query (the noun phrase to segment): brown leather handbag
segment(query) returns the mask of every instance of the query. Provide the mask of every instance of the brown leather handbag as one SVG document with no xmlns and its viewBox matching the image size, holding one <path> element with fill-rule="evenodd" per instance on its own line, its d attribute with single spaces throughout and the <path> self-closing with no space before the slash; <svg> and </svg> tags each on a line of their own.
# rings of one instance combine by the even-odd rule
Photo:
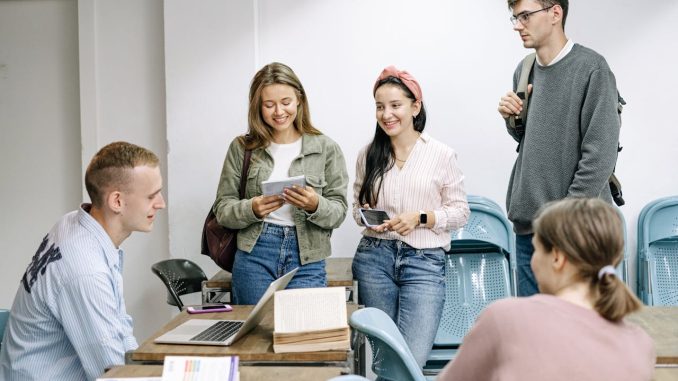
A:
<svg viewBox="0 0 678 381">
<path fill-rule="evenodd" d="M 238 229 L 231 229 L 220 225 L 217 220 L 212 207 L 206 217 L 202 233 L 201 253 L 210 256 L 218 266 L 227 271 L 232 272 L 233 265 L 237 248 L 237 235 Z M 240 182 L 239 193 L 239 199 L 245 198 L 245 190 L 251 155 L 251 150 L 245 150 Z"/>
</svg>

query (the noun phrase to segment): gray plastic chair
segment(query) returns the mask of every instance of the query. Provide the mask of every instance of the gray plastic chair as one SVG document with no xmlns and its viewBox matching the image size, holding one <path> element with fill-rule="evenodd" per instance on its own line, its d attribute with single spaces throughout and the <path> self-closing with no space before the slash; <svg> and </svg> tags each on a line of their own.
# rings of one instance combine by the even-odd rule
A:
<svg viewBox="0 0 678 381">
<path fill-rule="evenodd" d="M 152 272 L 159 277 L 166 287 L 168 292 L 167 303 L 178 307 L 180 311 L 183 309 L 184 305 L 180 298 L 181 295 L 202 291 L 202 282 L 208 280 L 202 269 L 192 261 L 185 259 L 170 259 L 155 263 L 151 268 Z"/>
<path fill-rule="evenodd" d="M 350 325 L 361 334 L 365 334 L 372 349 L 372 370 L 381 378 L 397 381 L 425 381 L 426 379 L 398 328 L 386 313 L 376 308 L 369 307 L 354 311 L 349 320 Z"/>
<path fill-rule="evenodd" d="M 640 213 L 638 225 L 638 245 L 639 261 L 637 269 L 638 273 L 638 292 L 641 299 L 646 305 L 678 306 L 678 195 L 659 199 L 647 204 Z"/>
</svg>

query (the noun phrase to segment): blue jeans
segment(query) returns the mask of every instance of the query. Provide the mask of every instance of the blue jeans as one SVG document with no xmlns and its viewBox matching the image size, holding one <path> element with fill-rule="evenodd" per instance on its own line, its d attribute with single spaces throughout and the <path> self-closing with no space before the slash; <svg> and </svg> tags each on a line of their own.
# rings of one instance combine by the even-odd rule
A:
<svg viewBox="0 0 678 381">
<path fill-rule="evenodd" d="M 442 313 L 445 297 L 445 283 L 444 252 L 443 248 L 423 249 L 416 249 L 398 240 L 387 240 L 368 237 L 363 237 L 358 246 L 352 265 L 353 276 L 358 282 L 360 303 L 368 307 L 376 307 L 387 313 L 398 327 L 419 365 L 424 365 L 431 350 Z"/>
<path fill-rule="evenodd" d="M 516 256 L 517 266 L 518 296 L 530 296 L 539 293 L 536 280 L 531 268 L 531 261 L 534 250 L 532 243 L 533 234 L 527 234 L 525 235 L 516 235 Z"/>
<path fill-rule="evenodd" d="M 286 273 L 298 267 L 298 271 L 287 286 L 288 289 L 297 288 L 326 287 L 326 273 L 324 260 L 301 265 L 295 226 L 290 227 L 264 223 L 263 229 L 254 247 L 250 253 L 237 250 L 232 275 L 232 300 L 234 304 L 252 305 L 257 303 L 264 293 L 271 282 L 281 277 Z"/>
</svg>

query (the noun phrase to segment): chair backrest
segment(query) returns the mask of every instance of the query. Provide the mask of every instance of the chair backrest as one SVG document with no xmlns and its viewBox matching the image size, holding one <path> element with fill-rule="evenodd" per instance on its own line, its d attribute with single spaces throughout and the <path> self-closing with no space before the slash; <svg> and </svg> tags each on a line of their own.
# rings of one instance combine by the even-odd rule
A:
<svg viewBox="0 0 678 381">
<path fill-rule="evenodd" d="M 659 199 L 648 203 L 640 213 L 638 224 L 638 251 L 639 255 L 638 272 L 638 292 L 643 302 L 649 305 L 678 305 L 678 197 L 674 196 Z"/>
<path fill-rule="evenodd" d="M 434 345 L 440 347 L 451 347 L 460 345 L 464 337 L 473 325 L 476 319 L 485 307 L 494 301 L 512 296 L 508 262 L 504 254 L 498 251 L 494 253 L 481 253 L 447 254 L 445 260 L 446 298 Z"/>
<path fill-rule="evenodd" d="M 181 310 L 183 309 L 183 303 L 180 298 L 181 295 L 201 291 L 203 281 L 208 280 L 202 269 L 192 261 L 185 259 L 170 259 L 155 263 L 151 268 L 153 273 L 157 275 L 165 285 L 168 291 L 167 302 L 168 304 L 176 306 Z"/>
<path fill-rule="evenodd" d="M 507 254 L 515 252 L 515 247 L 514 236 L 510 222 L 504 215 L 502 211 L 493 206 L 482 203 L 469 202 L 469 206 L 471 213 L 465 226 L 452 232 L 452 251 L 458 251 L 462 252 L 469 248 L 477 249 L 490 246 L 502 249 Z"/>
<path fill-rule="evenodd" d="M 499 204 L 492 200 L 483 196 L 475 195 L 467 195 L 467 202 L 470 204 L 478 204 L 488 206 L 500 212 L 503 212 L 503 210 L 499 205 Z"/>
<path fill-rule="evenodd" d="M 378 376 L 389 380 L 408 381 L 426 381 L 421 370 L 403 337 L 395 324 L 386 313 L 378 309 L 368 307 L 356 311 L 350 316 L 349 323 L 354 329 L 366 336 L 372 348 L 372 369 Z"/>
<path fill-rule="evenodd" d="M 498 252 L 504 254 L 509 263 L 510 282 L 512 295 L 516 295 L 517 284 L 516 269 L 515 237 L 511 224 L 497 204 L 491 200 L 480 196 L 468 195 L 470 212 L 467 224 L 463 227 L 451 233 L 451 248 L 449 252 L 455 254 L 489 252 L 494 253 Z"/>
<path fill-rule="evenodd" d="M 4 335 L 4 333 L 9 316 L 9 310 L 5 309 L 0 309 L 0 345 L 1 345 Z"/>
</svg>

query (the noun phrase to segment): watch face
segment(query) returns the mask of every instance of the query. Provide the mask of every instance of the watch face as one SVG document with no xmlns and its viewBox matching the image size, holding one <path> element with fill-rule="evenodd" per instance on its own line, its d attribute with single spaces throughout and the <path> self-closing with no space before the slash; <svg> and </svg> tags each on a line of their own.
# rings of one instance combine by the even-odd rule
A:
<svg viewBox="0 0 678 381">
<path fill-rule="evenodd" d="M 422 224 L 426 224 L 427 222 L 427 214 L 425 213 L 421 213 L 420 216 L 420 223 Z"/>
</svg>

